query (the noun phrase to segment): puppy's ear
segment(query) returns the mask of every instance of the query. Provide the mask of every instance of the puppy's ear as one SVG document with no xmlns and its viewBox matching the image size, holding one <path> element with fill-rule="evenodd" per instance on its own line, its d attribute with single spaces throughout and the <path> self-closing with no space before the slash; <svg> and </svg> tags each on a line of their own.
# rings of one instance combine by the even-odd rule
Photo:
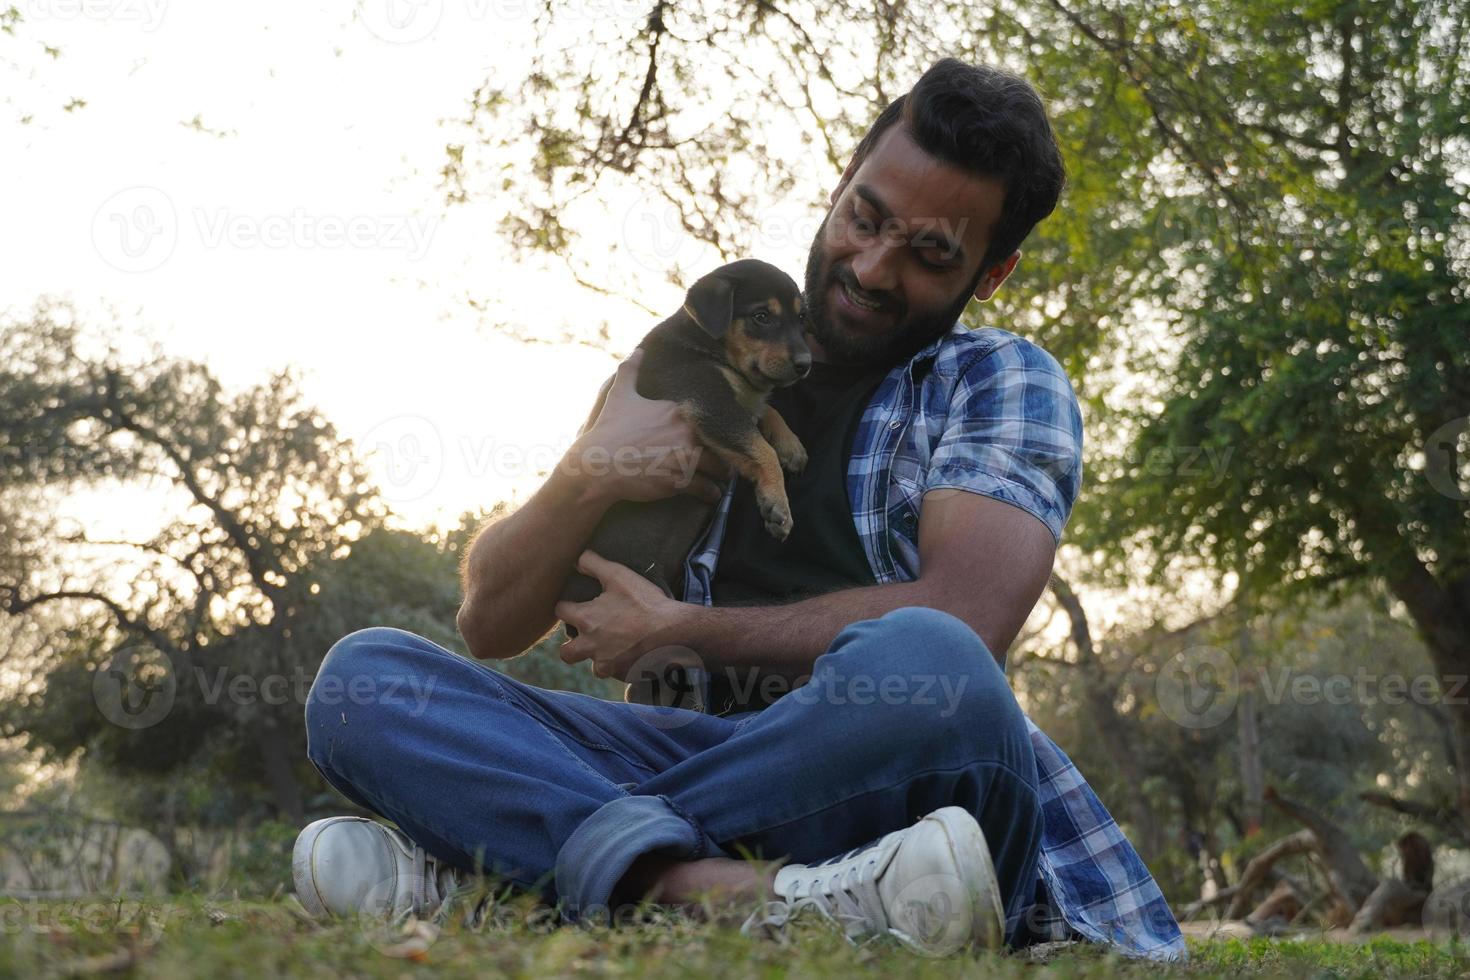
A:
<svg viewBox="0 0 1470 980">
<path fill-rule="evenodd" d="M 683 309 L 700 327 L 713 337 L 722 338 L 728 330 L 732 318 L 734 283 L 717 272 L 705 275 L 692 286 L 686 295 Z"/>
</svg>

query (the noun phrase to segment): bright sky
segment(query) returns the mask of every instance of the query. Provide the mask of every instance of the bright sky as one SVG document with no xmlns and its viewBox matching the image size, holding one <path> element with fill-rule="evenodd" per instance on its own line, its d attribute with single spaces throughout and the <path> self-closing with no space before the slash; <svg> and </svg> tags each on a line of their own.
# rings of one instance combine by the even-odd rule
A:
<svg viewBox="0 0 1470 980">
<path fill-rule="evenodd" d="M 452 522 L 461 512 L 529 496 L 575 433 L 615 360 L 590 346 L 553 341 L 609 321 L 613 350 L 627 353 L 655 322 L 644 311 L 583 290 L 560 267 L 534 268 L 511 260 L 496 236 L 497 202 L 445 210 L 436 186 L 446 144 L 460 137 L 440 121 L 463 116 L 469 95 L 489 76 L 517 78 L 532 47 L 532 3 L 520 0 L 381 0 L 231 4 L 202 0 L 23 0 L 16 37 L 0 36 L 0 215 L 0 308 L 21 316 L 42 296 L 67 298 L 101 324 L 119 321 L 174 355 L 204 360 L 231 387 L 245 387 L 288 365 L 302 372 L 307 396 L 367 451 L 387 500 L 406 523 Z M 662 277 L 671 264 L 687 272 L 716 263 L 673 232 L 672 217 L 633 190 L 607 213 L 604 244 L 589 240 L 581 257 L 617 264 L 605 281 L 626 279 L 630 260 L 648 284 L 643 303 L 672 311 L 681 297 Z M 143 536 L 169 518 L 178 502 L 156 487 L 69 501 L 68 513 L 96 535 Z M 819 212 L 768 212 L 755 254 L 799 277 Z M 646 18 L 645 2 L 583 0 L 594 31 L 606 33 L 613 17 Z M 548 342 L 526 344 L 501 326 Z"/>
<path fill-rule="evenodd" d="M 14 39 L 0 35 L 0 87 L 11 103 L 0 107 L 0 208 L 7 230 L 0 242 L 0 308 L 23 313 L 42 295 L 67 297 L 102 323 L 117 319 L 160 341 L 170 354 L 205 360 L 230 386 L 246 386 L 287 365 L 302 370 L 308 397 L 373 455 L 380 484 L 397 512 L 416 524 L 528 494 L 579 426 L 614 358 L 585 345 L 517 342 L 496 326 L 550 339 L 609 320 L 615 350 L 626 353 L 655 322 L 644 312 L 584 291 L 557 267 L 533 268 L 510 261 L 495 235 L 494 205 L 444 209 L 436 185 L 445 145 L 457 136 L 440 121 L 462 116 L 470 93 L 492 73 L 512 79 L 530 48 L 532 4 L 518 0 L 383 0 L 233 4 L 188 0 L 19 0 L 23 20 Z M 632 198 L 608 216 L 607 232 L 650 269 L 692 256 L 667 233 L 668 217 Z M 586 0 L 595 18 L 647 16 L 643 5 L 618 0 Z M 799 274 L 806 240 L 763 249 L 761 256 Z M 676 308 L 678 292 L 653 275 L 643 301 L 655 309 Z M 46 56 L 40 42 L 60 49 L 60 58 Z"/>
</svg>

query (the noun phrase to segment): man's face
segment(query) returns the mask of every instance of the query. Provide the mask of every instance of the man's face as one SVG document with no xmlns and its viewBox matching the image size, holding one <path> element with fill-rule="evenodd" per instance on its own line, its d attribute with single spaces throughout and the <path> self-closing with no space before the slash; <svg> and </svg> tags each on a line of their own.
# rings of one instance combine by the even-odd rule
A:
<svg viewBox="0 0 1470 980">
<path fill-rule="evenodd" d="M 832 206 L 813 240 L 806 271 L 805 292 L 810 331 L 817 342 L 817 358 L 838 363 L 893 364 L 905 359 L 951 328 L 972 296 L 987 300 L 1015 265 L 1017 254 L 982 270 L 981 261 L 1002 206 L 1004 190 L 1000 182 L 959 169 L 924 153 L 899 122 L 886 131 L 857 168 L 850 163 L 831 198 Z"/>
</svg>

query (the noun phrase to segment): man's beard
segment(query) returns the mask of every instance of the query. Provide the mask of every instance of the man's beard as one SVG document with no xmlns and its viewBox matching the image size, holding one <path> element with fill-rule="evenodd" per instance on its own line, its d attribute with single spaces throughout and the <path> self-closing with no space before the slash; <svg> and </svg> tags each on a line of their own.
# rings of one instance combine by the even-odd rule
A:
<svg viewBox="0 0 1470 980">
<path fill-rule="evenodd" d="M 833 363 L 857 365 L 890 366 L 905 362 L 931 342 L 949 332 L 966 308 L 983 271 L 977 272 L 975 279 L 947 308 L 937 312 L 912 312 L 896 297 L 864 291 L 865 295 L 880 302 L 884 311 L 895 316 L 895 325 L 879 336 L 856 336 L 840 331 L 829 318 L 826 299 L 829 288 L 840 282 L 860 289 L 850 268 L 826 268 L 826 251 L 823 244 L 830 211 L 817 231 L 810 249 L 805 273 L 804 300 L 809 329 Z"/>
</svg>

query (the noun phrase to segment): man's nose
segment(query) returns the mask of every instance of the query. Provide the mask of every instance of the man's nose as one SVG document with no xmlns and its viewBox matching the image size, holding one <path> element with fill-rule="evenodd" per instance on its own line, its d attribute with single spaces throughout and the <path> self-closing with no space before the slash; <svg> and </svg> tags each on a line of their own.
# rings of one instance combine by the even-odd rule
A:
<svg viewBox="0 0 1470 980">
<path fill-rule="evenodd" d="M 876 242 L 861 251 L 850 260 L 850 267 L 860 288 L 868 292 L 886 292 L 892 290 L 896 284 L 896 249 L 881 242 Z"/>
</svg>

